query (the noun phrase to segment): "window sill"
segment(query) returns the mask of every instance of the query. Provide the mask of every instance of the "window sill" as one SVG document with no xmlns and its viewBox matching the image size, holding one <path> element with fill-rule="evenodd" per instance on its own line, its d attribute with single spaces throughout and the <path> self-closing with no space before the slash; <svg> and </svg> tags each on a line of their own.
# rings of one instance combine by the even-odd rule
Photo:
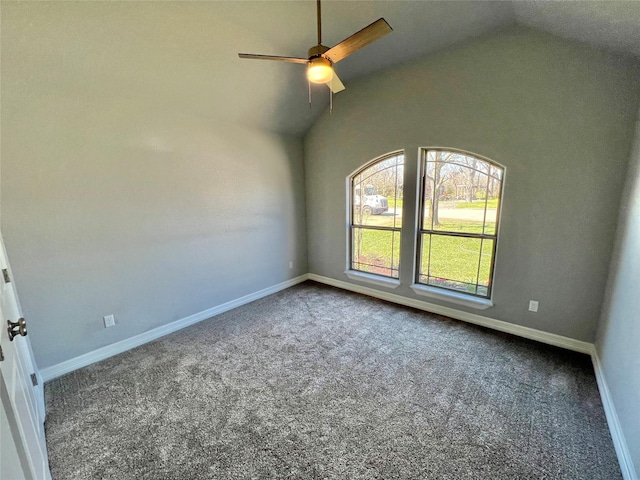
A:
<svg viewBox="0 0 640 480">
<path fill-rule="evenodd" d="M 394 289 L 400 286 L 400 281 L 396 279 L 382 277 L 377 275 L 370 274 L 353 270 L 348 270 L 344 272 L 347 277 L 353 280 L 361 281 L 362 282 L 384 287 Z"/>
<path fill-rule="evenodd" d="M 440 300 L 461 305 L 480 310 L 484 310 L 493 306 L 493 302 L 489 299 L 479 298 L 456 292 L 444 290 L 442 289 L 419 284 L 412 284 L 411 288 L 416 294 L 429 297 Z"/>
</svg>

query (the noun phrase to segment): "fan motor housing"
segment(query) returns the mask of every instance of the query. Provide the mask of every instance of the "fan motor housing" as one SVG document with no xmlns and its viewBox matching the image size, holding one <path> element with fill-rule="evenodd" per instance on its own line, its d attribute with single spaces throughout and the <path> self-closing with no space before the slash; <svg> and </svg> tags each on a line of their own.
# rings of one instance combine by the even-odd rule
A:
<svg viewBox="0 0 640 480">
<path fill-rule="evenodd" d="M 319 44 L 310 48 L 308 51 L 308 56 L 311 60 L 311 58 L 320 56 L 329 50 L 329 49 L 330 48 L 323 45 Z"/>
</svg>

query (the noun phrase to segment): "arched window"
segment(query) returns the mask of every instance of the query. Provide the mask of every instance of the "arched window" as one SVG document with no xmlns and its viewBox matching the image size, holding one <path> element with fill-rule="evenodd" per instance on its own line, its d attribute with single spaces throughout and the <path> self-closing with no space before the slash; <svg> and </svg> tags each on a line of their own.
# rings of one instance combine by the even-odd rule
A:
<svg viewBox="0 0 640 480">
<path fill-rule="evenodd" d="M 499 216 L 504 172 L 504 168 L 496 163 L 474 154 L 448 149 L 422 149 L 420 213 L 417 252 L 416 283 L 485 298 L 491 298 L 492 283 L 498 232 Z"/>
<path fill-rule="evenodd" d="M 397 279 L 399 275 L 400 247 L 402 216 L 404 157 L 403 152 L 396 152 L 376 159 L 364 166 L 349 177 L 350 202 L 349 229 L 349 270 L 356 271 Z"/>
</svg>

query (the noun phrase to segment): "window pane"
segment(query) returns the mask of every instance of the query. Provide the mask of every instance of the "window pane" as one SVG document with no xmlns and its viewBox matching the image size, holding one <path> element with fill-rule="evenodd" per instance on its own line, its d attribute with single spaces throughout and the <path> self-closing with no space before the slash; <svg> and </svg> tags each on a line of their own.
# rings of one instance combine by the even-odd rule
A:
<svg viewBox="0 0 640 480">
<path fill-rule="evenodd" d="M 431 150 L 426 153 L 424 186 L 423 213 L 423 229 L 428 230 L 495 235 L 496 229 L 498 205 L 501 188 L 502 169 L 476 157 L 456 152 Z"/>
<path fill-rule="evenodd" d="M 478 170 L 481 166 L 479 160 L 469 161 L 474 167 L 448 163 L 440 163 L 443 174 L 439 197 L 434 206 L 434 230 L 468 233 L 483 233 L 486 185 L 488 176 Z M 468 159 L 473 157 L 463 157 Z"/>
<path fill-rule="evenodd" d="M 440 229 L 443 216 L 450 217 L 449 211 L 455 206 L 456 184 L 455 180 L 458 167 L 454 164 L 447 161 L 449 152 L 436 151 L 434 156 L 428 158 L 435 158 L 435 161 L 427 161 L 425 171 L 425 197 L 424 222 L 425 229 Z"/>
<path fill-rule="evenodd" d="M 402 223 L 404 159 L 403 155 L 394 155 L 378 162 L 364 170 L 354 177 L 352 183 L 352 219 L 354 225 L 370 225 L 400 228 Z"/>
<path fill-rule="evenodd" d="M 398 279 L 400 252 L 400 232 L 384 230 L 367 229 L 354 227 L 352 230 L 352 269 L 392 277 Z"/>
<path fill-rule="evenodd" d="M 429 265 L 430 252 L 431 244 L 430 246 L 431 234 L 421 234 L 421 252 L 419 270 L 419 282 L 428 283 L 427 277 L 429 273 L 428 269 Z"/>
<path fill-rule="evenodd" d="M 476 294 L 476 286 L 478 275 L 478 268 L 482 239 L 438 235 L 432 235 L 430 245 L 430 256 L 428 284 L 459 290 L 469 293 Z"/>
<path fill-rule="evenodd" d="M 479 289 L 478 290 L 478 294 L 486 296 L 490 282 L 491 268 L 493 258 L 494 240 L 490 239 L 482 239 L 482 251 L 480 260 L 480 264 L 478 280 Z M 481 291 L 482 288 L 483 294 Z"/>
<path fill-rule="evenodd" d="M 433 204 L 433 198 L 435 179 L 435 162 L 427 162 L 425 172 L 423 190 L 423 229 L 433 229 L 433 212 L 432 208 Z"/>
<path fill-rule="evenodd" d="M 487 200 L 486 219 L 485 221 L 484 234 L 489 235 L 496 235 L 497 215 L 499 208 L 499 198 L 493 198 L 492 199 L 490 195 Z"/>
</svg>

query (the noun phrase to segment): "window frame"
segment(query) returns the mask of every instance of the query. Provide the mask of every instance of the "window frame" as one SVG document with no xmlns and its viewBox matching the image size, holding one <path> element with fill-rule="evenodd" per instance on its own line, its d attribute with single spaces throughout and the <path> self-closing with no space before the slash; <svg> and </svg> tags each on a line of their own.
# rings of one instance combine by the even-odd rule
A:
<svg viewBox="0 0 640 480">
<path fill-rule="evenodd" d="M 455 148 L 441 147 L 419 147 L 419 154 L 416 196 L 415 247 L 413 281 L 411 288 L 418 294 L 440 299 L 479 309 L 485 309 L 493 306 L 492 298 L 493 293 L 495 266 L 497 259 L 498 241 L 506 171 L 505 166 L 484 156 L 471 152 Z M 494 234 L 485 234 L 483 226 L 483 234 L 472 233 L 454 232 L 443 230 L 426 229 L 424 224 L 425 188 L 425 182 L 428 153 L 434 151 L 448 152 L 473 157 L 501 170 L 498 208 L 496 212 L 496 222 Z M 477 284 L 476 285 L 476 293 L 466 292 L 452 288 L 424 283 L 420 281 L 420 274 L 423 249 L 423 235 L 439 235 L 451 237 L 474 238 L 492 240 L 493 244 L 488 286 L 486 295 L 477 294 Z M 486 222 L 486 203 L 484 215 Z M 480 256 L 479 260 L 478 271 L 480 268 Z"/>
<path fill-rule="evenodd" d="M 403 156 L 402 162 L 403 168 L 406 166 L 405 158 L 406 159 L 405 151 L 401 149 L 384 154 L 374 158 L 358 168 L 346 177 L 347 200 L 346 205 L 347 212 L 346 233 L 347 238 L 346 267 L 345 274 L 351 279 L 389 288 L 397 288 L 400 284 L 402 249 L 401 251 L 402 235 L 402 220 L 399 226 L 392 227 L 364 225 L 354 223 L 354 200 L 353 196 L 354 186 L 354 179 L 364 171 L 376 164 L 393 157 Z M 353 237 L 353 227 L 374 230 L 397 232 L 399 235 L 398 243 L 400 250 L 398 257 L 398 278 L 387 275 L 359 270 L 353 268 L 353 250 L 354 246 Z M 404 189 L 404 170 L 403 169 L 402 184 Z"/>
</svg>

